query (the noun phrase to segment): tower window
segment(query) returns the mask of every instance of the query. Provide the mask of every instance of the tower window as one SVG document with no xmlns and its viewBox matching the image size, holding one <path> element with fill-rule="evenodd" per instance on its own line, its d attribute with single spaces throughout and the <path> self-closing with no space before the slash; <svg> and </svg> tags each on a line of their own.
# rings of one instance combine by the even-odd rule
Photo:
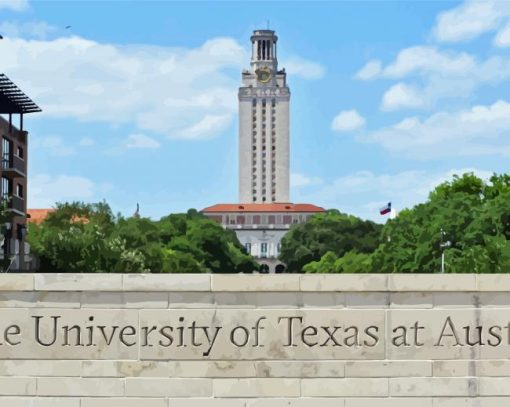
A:
<svg viewBox="0 0 510 407">
<path fill-rule="evenodd" d="M 252 99 L 252 106 L 255 107 L 256 105 L 256 99 L 254 99 L 256 98 Z"/>
<path fill-rule="evenodd" d="M 275 148 L 276 148 L 274 144 L 272 147 L 273 152 L 274 150 L 275 152 Z"/>
<path fill-rule="evenodd" d="M 274 98 L 271 100 L 271 103 L 272 107 L 275 107 L 275 104 L 276 102 Z"/>
<path fill-rule="evenodd" d="M 256 148 L 256 145 L 253 145 L 253 149 L 255 152 Z M 273 147 L 274 147 L 274 146 L 273 145 Z M 273 149 L 274 151 L 274 148 Z"/>
</svg>

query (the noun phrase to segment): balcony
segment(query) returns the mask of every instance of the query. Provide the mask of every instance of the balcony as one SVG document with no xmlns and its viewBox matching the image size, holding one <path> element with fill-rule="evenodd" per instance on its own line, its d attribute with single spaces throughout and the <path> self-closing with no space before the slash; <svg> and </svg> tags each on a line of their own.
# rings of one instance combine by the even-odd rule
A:
<svg viewBox="0 0 510 407">
<path fill-rule="evenodd" d="M 2 167 L 1 169 L 3 174 L 16 178 L 17 177 L 25 177 L 25 164 L 24 160 L 15 155 L 9 156 L 5 155 L 2 159 Z"/>
<path fill-rule="evenodd" d="M 14 195 L 10 195 L 8 199 L 9 199 L 9 201 L 7 205 L 7 211 L 13 212 L 14 214 L 22 216 L 25 216 L 25 203 L 24 199 Z"/>
</svg>

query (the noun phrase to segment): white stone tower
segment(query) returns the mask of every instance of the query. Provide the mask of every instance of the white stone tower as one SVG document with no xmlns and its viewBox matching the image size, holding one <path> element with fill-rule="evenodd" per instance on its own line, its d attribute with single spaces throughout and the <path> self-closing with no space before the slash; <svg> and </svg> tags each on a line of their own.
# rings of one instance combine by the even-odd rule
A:
<svg viewBox="0 0 510 407">
<path fill-rule="evenodd" d="M 285 69 L 278 71 L 277 52 L 277 37 L 273 30 L 256 30 L 251 37 L 252 46 L 251 69 L 242 72 L 242 85 L 239 89 L 239 191 L 241 203 L 260 203 L 289 202 L 289 108 L 290 92 L 287 86 Z"/>
</svg>

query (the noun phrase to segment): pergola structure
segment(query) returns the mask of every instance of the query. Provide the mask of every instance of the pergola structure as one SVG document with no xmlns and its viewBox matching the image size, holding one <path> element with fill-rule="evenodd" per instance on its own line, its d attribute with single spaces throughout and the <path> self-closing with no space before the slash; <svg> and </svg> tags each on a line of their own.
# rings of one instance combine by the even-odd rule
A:
<svg viewBox="0 0 510 407">
<path fill-rule="evenodd" d="M 0 114 L 9 114 L 9 131 L 12 132 L 12 114 L 20 114 L 20 125 L 19 129 L 23 132 L 23 114 L 41 112 L 42 110 L 23 92 L 4 74 L 0 74 Z"/>
</svg>

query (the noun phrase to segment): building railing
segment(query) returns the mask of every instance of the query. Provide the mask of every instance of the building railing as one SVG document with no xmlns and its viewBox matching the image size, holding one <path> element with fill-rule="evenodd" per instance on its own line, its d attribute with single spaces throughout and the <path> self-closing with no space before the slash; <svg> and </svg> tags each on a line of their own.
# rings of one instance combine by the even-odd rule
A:
<svg viewBox="0 0 510 407">
<path fill-rule="evenodd" d="M 8 154 L 2 156 L 2 170 L 5 171 L 15 172 L 23 176 L 25 175 L 25 164 L 24 160 L 19 157 L 15 155 L 6 155 Z"/>
<path fill-rule="evenodd" d="M 16 212 L 21 215 L 25 215 L 25 203 L 24 199 L 19 197 L 15 195 L 3 195 L 1 198 L 1 202 L 5 202 L 7 199 L 7 209 Z"/>
</svg>

